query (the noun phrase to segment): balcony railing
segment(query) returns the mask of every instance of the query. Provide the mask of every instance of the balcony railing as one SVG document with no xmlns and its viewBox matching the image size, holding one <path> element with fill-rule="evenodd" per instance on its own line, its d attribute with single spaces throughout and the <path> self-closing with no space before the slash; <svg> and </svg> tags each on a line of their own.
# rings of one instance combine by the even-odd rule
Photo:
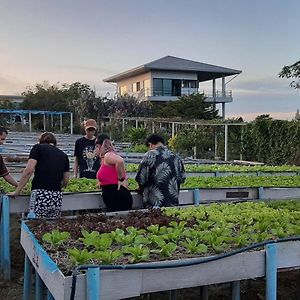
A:
<svg viewBox="0 0 300 300">
<path fill-rule="evenodd" d="M 185 95 L 189 95 L 197 93 L 202 93 L 208 98 L 213 98 L 217 99 L 224 98 L 232 98 L 232 92 L 231 90 L 225 91 L 217 90 L 213 93 L 214 92 L 210 92 L 202 91 L 196 88 L 181 88 L 181 90 L 174 90 L 166 89 L 160 90 L 151 88 L 147 88 L 136 92 L 133 92 L 132 95 L 139 97 L 177 97 Z"/>
</svg>

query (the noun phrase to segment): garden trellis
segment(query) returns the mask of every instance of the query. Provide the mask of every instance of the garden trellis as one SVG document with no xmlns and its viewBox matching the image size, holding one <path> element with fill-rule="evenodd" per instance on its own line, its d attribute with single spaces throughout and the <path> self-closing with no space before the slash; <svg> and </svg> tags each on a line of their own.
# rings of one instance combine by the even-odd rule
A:
<svg viewBox="0 0 300 300">
<path fill-rule="evenodd" d="M 238 123 L 215 123 L 211 121 L 196 121 L 190 122 L 175 120 L 157 118 L 131 117 L 104 117 L 104 123 L 101 124 L 101 131 L 103 131 L 104 124 L 108 123 L 111 129 L 113 123 L 116 123 L 121 126 L 122 133 L 128 126 L 137 128 L 141 127 L 149 128 L 152 133 L 156 133 L 156 129 L 161 129 L 164 127 L 169 128 L 171 137 L 174 137 L 181 128 L 186 127 L 197 129 L 201 127 L 219 127 L 224 128 L 224 160 L 227 161 L 228 159 L 228 132 L 230 126 L 241 126 L 241 144 L 242 142 L 242 134 L 243 136 L 242 127 L 248 124 L 244 122 Z M 215 134 L 215 157 L 218 142 Z M 194 146 L 194 157 L 196 157 L 197 150 Z"/>
<path fill-rule="evenodd" d="M 43 115 L 43 128 L 45 132 L 47 130 L 46 125 L 46 117 L 49 116 L 51 117 L 51 122 L 53 128 L 53 117 L 55 116 L 59 116 L 60 118 L 60 131 L 64 130 L 63 129 L 63 115 L 70 115 L 70 134 L 73 134 L 73 114 L 72 112 L 54 111 L 32 110 L 28 110 L 8 109 L 0 109 L 0 114 L 8 114 L 12 115 L 14 114 L 23 116 L 23 117 L 28 115 L 29 131 L 32 132 L 32 115 Z"/>
</svg>

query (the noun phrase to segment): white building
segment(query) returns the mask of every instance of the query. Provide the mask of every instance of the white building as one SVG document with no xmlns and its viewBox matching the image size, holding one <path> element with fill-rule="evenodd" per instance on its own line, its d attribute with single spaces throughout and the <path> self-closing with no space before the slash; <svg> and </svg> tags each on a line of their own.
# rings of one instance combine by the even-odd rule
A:
<svg viewBox="0 0 300 300">
<path fill-rule="evenodd" d="M 110 77 L 103 80 L 105 82 L 117 83 L 117 93 L 120 95 L 128 94 L 134 96 L 141 101 L 173 101 L 178 99 L 178 96 L 187 95 L 195 93 L 202 93 L 201 82 L 211 81 L 212 87 L 210 92 L 204 92 L 206 97 L 206 101 L 215 104 L 222 103 L 222 115 L 225 119 L 225 104 L 233 101 L 231 90 L 226 90 L 225 77 L 239 74 L 243 71 L 198 62 L 171 56 L 167 56 L 143 65 Z M 221 79 L 221 90 L 217 90 L 217 79 Z"/>
</svg>

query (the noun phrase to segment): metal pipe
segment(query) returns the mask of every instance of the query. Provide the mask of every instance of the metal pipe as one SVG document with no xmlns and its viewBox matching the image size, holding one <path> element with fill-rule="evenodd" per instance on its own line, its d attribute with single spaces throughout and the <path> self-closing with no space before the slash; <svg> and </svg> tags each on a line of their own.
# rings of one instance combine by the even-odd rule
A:
<svg viewBox="0 0 300 300">
<path fill-rule="evenodd" d="M 23 293 L 23 300 L 30 300 L 31 296 L 32 282 L 32 266 L 30 261 L 27 255 L 25 254 L 24 273 Z"/>
<path fill-rule="evenodd" d="M 100 298 L 100 268 L 88 268 L 87 275 L 87 300 L 101 299 Z"/>
<path fill-rule="evenodd" d="M 277 298 L 277 253 L 276 244 L 272 243 L 274 244 L 267 244 L 266 247 L 266 300 L 276 300 Z"/>
</svg>

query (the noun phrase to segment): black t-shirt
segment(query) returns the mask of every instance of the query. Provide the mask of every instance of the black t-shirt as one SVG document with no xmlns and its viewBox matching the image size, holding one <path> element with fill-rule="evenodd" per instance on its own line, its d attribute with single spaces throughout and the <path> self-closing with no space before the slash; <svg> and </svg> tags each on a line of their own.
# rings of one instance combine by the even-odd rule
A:
<svg viewBox="0 0 300 300">
<path fill-rule="evenodd" d="M 35 144 L 31 150 L 29 157 L 29 159 L 33 159 L 37 161 L 35 169 L 34 177 L 32 181 L 32 190 L 37 189 L 44 189 L 52 191 L 61 191 L 61 185 L 63 178 L 64 173 L 69 171 L 69 160 L 66 154 L 55 146 L 48 144 Z"/>
<path fill-rule="evenodd" d="M 0 177 L 4 177 L 4 176 L 8 175 L 9 172 L 8 171 L 4 163 L 2 156 L 0 154 Z"/>
<path fill-rule="evenodd" d="M 85 177 L 85 178 L 94 179 L 96 178 L 96 174 L 100 167 L 100 163 L 99 158 L 95 153 L 95 139 L 91 140 L 88 139 L 84 137 L 82 137 L 76 141 L 75 146 L 74 156 L 77 157 L 78 161 L 79 171 L 79 176 L 80 178 Z"/>
</svg>

